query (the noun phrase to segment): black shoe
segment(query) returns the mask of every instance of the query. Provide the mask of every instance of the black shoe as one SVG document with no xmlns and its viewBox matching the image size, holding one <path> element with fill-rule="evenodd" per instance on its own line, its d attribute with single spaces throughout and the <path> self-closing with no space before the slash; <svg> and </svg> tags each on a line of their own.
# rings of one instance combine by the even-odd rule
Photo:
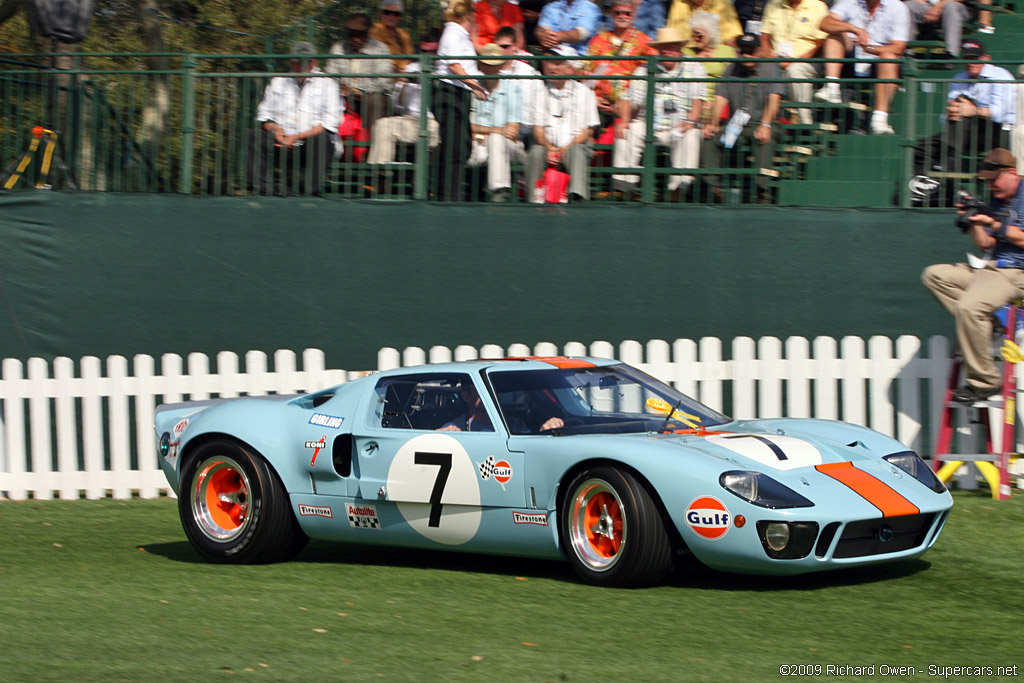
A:
<svg viewBox="0 0 1024 683">
<path fill-rule="evenodd" d="M 967 386 L 955 389 L 952 394 L 953 400 L 959 403 L 967 405 L 972 405 L 979 402 L 985 402 L 992 396 L 998 392 L 998 390 L 986 391 L 979 390 L 972 386 L 968 385 Z"/>
</svg>

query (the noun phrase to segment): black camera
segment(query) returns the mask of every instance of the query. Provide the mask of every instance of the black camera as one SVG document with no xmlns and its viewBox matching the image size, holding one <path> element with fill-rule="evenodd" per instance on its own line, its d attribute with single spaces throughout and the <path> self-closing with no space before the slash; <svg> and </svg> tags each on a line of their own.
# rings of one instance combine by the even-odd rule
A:
<svg viewBox="0 0 1024 683">
<path fill-rule="evenodd" d="M 970 228 L 972 224 L 971 219 L 975 216 L 980 214 L 995 217 L 984 202 L 971 195 L 962 189 L 957 192 L 957 202 L 964 213 L 958 214 L 954 221 L 956 225 L 962 233 L 966 233 Z"/>
</svg>

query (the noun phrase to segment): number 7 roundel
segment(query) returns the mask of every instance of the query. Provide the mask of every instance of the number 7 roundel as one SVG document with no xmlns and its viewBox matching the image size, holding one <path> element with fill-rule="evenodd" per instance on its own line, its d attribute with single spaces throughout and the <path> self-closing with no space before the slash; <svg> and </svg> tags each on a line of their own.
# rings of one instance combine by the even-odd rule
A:
<svg viewBox="0 0 1024 683">
<path fill-rule="evenodd" d="M 387 475 L 388 500 L 396 503 L 405 521 L 418 533 L 437 542 L 452 545 L 462 544 L 471 540 L 479 528 L 481 517 L 481 497 L 476 468 L 467 452 L 458 440 L 445 434 L 433 433 L 414 437 L 401 446 L 392 460 Z"/>
</svg>

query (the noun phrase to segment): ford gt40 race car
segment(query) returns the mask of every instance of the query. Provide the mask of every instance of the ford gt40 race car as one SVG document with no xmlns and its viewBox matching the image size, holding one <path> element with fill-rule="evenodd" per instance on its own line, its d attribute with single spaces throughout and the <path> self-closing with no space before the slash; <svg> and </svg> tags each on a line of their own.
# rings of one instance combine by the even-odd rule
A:
<svg viewBox="0 0 1024 683">
<path fill-rule="evenodd" d="M 155 415 L 161 466 L 179 498 L 180 515 L 187 537 L 202 556 L 216 562 L 255 563 L 289 559 L 311 539 L 549 558 L 566 557 L 585 581 L 601 585 L 635 586 L 660 582 L 683 550 L 715 569 L 743 573 L 791 574 L 921 557 L 936 540 L 952 505 L 951 496 L 917 455 L 889 437 L 860 426 L 817 419 L 732 420 L 628 365 L 603 359 L 554 357 L 484 360 L 404 368 L 379 373 L 308 395 L 237 398 L 160 406 Z"/>
</svg>

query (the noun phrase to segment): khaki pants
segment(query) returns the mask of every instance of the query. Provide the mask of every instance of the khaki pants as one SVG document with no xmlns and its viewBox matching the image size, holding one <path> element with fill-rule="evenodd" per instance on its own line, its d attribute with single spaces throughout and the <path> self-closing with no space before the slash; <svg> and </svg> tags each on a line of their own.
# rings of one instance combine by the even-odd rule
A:
<svg viewBox="0 0 1024 683">
<path fill-rule="evenodd" d="M 487 164 L 488 170 L 488 190 L 492 192 L 496 190 L 511 188 L 511 162 L 522 163 L 525 157 L 525 151 L 523 143 L 518 140 L 514 141 L 496 133 L 489 133 L 483 141 L 474 139 L 472 151 L 467 165 L 472 168 Z"/>
<path fill-rule="evenodd" d="M 370 148 L 367 158 L 367 163 L 372 164 L 392 163 L 395 159 L 396 146 L 399 142 L 411 144 L 415 143 L 418 139 L 420 116 L 403 115 L 378 119 L 374 125 L 371 132 Z M 435 120 L 428 118 L 429 147 L 433 149 L 439 142 L 439 127 Z"/>
<path fill-rule="evenodd" d="M 655 131 L 655 137 L 658 145 L 670 147 L 670 163 L 673 168 L 698 168 L 701 139 L 701 130 L 692 129 L 682 135 L 675 135 L 671 130 Z M 642 120 L 635 120 L 630 123 L 625 138 L 615 137 L 613 151 L 613 165 L 617 167 L 637 167 L 643 150 L 646 131 L 646 122 Z M 672 175 L 667 186 L 670 191 L 675 190 L 682 184 L 689 186 L 695 178 L 691 175 Z M 625 183 L 633 185 L 639 182 L 639 175 L 613 175 L 618 184 Z"/>
<path fill-rule="evenodd" d="M 1024 296 L 1024 270 L 989 267 L 975 270 L 965 263 L 931 265 L 922 273 L 922 281 L 944 307 L 953 314 L 956 324 L 956 337 L 967 371 L 967 383 L 981 392 L 988 393 L 999 390 L 1003 384 L 1001 374 L 994 361 L 992 350 L 993 314 L 1014 299 Z"/>
<path fill-rule="evenodd" d="M 815 63 L 792 62 L 785 70 L 786 78 L 797 79 L 811 79 L 819 77 Z M 788 84 L 789 96 L 792 102 L 811 102 L 813 98 L 814 83 L 794 81 Z M 797 110 L 801 124 L 814 124 L 814 119 L 811 109 L 802 108 Z"/>
</svg>

